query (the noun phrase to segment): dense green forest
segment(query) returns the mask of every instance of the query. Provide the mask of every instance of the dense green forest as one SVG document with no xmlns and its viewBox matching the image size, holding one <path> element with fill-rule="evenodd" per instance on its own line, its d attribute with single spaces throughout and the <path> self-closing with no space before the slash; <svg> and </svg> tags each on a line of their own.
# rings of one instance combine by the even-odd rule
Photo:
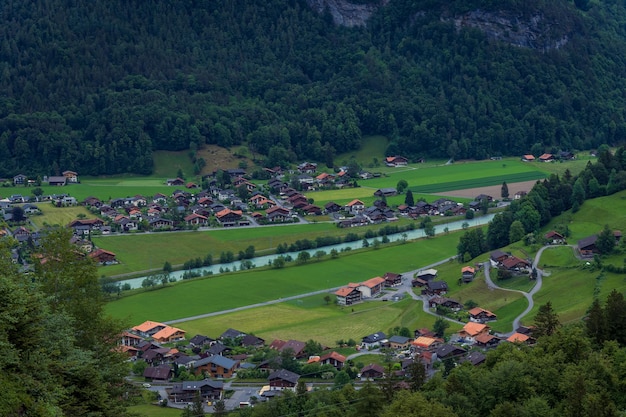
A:
<svg viewBox="0 0 626 417">
<path fill-rule="evenodd" d="M 69 242 L 70 233 L 66 230 L 49 230 L 40 247 L 41 260 L 31 275 L 18 271 L 18 265 L 11 262 L 9 240 L 3 239 L 0 243 L 0 382 L 0 416 L 51 416 L 60 417 L 65 416 L 122 417 L 127 415 L 122 399 L 136 394 L 137 388 L 124 380 L 128 370 L 125 355 L 115 349 L 121 332 L 126 326 L 104 316 L 103 311 L 104 299 L 97 277 L 96 266 L 91 260 L 75 250 Z"/>
<path fill-rule="evenodd" d="M 625 102 L 626 8 L 622 1 L 511 0 L 493 1 L 392 0 L 372 16 L 367 27 L 347 28 L 334 25 L 330 13 L 317 15 L 304 0 L 162 1 L 13 0 L 0 3 L 0 176 L 50 174 L 69 168 L 85 175 L 131 172 L 145 174 L 152 173 L 152 150 L 184 150 L 207 143 L 230 147 L 247 142 L 256 157 L 268 165 L 283 164 L 306 158 L 329 162 L 334 154 L 359 148 L 362 135 L 381 134 L 390 137 L 389 154 L 401 153 L 413 158 L 428 156 L 475 158 L 559 149 L 589 149 L 602 143 L 619 144 L 626 136 Z M 488 39 L 485 31 L 469 28 L 457 30 L 453 18 L 478 8 L 516 16 L 521 24 L 539 15 L 547 40 L 567 39 L 561 48 L 521 47 Z"/>
</svg>

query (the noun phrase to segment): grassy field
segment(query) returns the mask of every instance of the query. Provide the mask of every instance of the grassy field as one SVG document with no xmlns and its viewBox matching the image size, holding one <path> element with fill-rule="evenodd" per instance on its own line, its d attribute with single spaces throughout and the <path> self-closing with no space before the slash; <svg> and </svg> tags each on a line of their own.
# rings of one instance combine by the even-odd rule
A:
<svg viewBox="0 0 626 417">
<path fill-rule="evenodd" d="M 275 339 L 315 340 L 325 345 L 335 346 L 338 339 L 348 340 L 349 339 L 360 340 L 364 335 L 387 330 L 396 326 L 405 326 L 410 329 L 432 326 L 435 318 L 423 312 L 421 303 L 408 299 L 398 302 L 389 302 L 375 301 L 359 304 L 352 307 L 343 307 L 332 304 L 326 305 L 321 294 L 299 300 L 213 317 L 180 323 L 176 325 L 191 334 L 219 335 L 237 322 L 240 330 L 253 333 L 269 342 Z"/>
<path fill-rule="evenodd" d="M 128 408 L 129 413 L 130 412 L 136 413 L 140 416 L 151 417 L 179 417 L 181 414 L 181 410 L 176 408 L 162 407 L 156 405 L 148 404 L 140 404 Z"/>
<path fill-rule="evenodd" d="M 428 192 L 438 192 L 437 187 L 447 190 L 453 190 L 445 184 L 458 184 L 456 189 L 465 188 L 459 179 L 468 180 L 474 180 L 470 188 L 482 186 L 493 185 L 493 181 L 500 185 L 505 178 L 523 178 L 516 181 L 523 181 L 531 179 L 544 178 L 545 173 L 532 164 L 527 164 L 515 159 L 505 159 L 507 160 L 470 162 L 460 162 L 447 165 L 441 165 L 435 166 L 423 164 L 414 164 L 404 168 L 393 168 L 384 177 L 369 179 L 358 184 L 376 189 L 396 186 L 399 180 L 403 179 L 407 181 L 410 189 L 417 192 L 422 192 L 421 187 L 429 186 Z"/>
<path fill-rule="evenodd" d="M 388 139 L 383 136 L 366 136 L 362 138 L 360 149 L 340 154 L 335 157 L 335 165 L 341 166 L 348 165 L 349 161 L 354 158 L 364 169 L 372 169 L 377 170 L 382 166 L 384 166 L 385 153 L 388 145 Z M 374 163 L 374 157 L 378 161 L 378 165 Z"/>
<path fill-rule="evenodd" d="M 386 225 L 377 225 L 362 227 L 355 231 L 338 228 L 334 223 L 320 223 L 283 226 L 274 226 L 236 229 L 187 232 L 119 235 L 115 236 L 93 236 L 93 242 L 98 246 L 116 253 L 120 264 L 100 268 L 99 273 L 109 276 L 129 273 L 162 267 L 165 261 L 169 261 L 172 265 L 179 265 L 190 259 L 203 258 L 210 253 L 217 262 L 222 251 L 231 251 L 236 254 L 252 244 L 259 255 L 273 253 L 277 245 L 285 243 L 290 244 L 302 239 L 314 240 L 318 237 L 335 236 L 342 237 L 351 232 L 363 235 L 369 229 L 377 231 Z M 396 223 L 400 225 L 410 222 L 410 220 L 404 219 Z M 176 241 L 175 250 L 171 244 Z"/>
<path fill-rule="evenodd" d="M 81 213 L 89 218 L 93 216 L 85 207 L 79 206 L 59 208 L 50 203 L 38 203 L 37 206 L 43 214 L 41 215 L 33 215 L 28 218 L 38 227 L 43 227 L 47 225 L 53 226 L 55 225 L 66 226 L 72 221 L 78 218 Z"/>
<path fill-rule="evenodd" d="M 304 266 L 292 266 L 282 269 L 253 270 L 179 282 L 166 289 L 162 289 L 130 295 L 107 304 L 107 311 L 117 317 L 128 317 L 131 323 L 149 320 L 165 321 L 233 308 L 305 293 L 344 285 L 350 282 L 361 281 L 392 271 L 400 272 L 420 268 L 446 257 L 453 256 L 460 232 L 437 236 L 432 239 L 425 239 L 375 250 L 342 253 L 338 259 L 317 262 L 313 261 Z"/>
</svg>

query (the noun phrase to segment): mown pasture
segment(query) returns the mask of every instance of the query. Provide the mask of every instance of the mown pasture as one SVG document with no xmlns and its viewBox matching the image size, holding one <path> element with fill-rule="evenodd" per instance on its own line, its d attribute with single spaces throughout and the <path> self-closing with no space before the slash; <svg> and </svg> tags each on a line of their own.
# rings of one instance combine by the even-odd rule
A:
<svg viewBox="0 0 626 417">
<path fill-rule="evenodd" d="M 41 228 L 47 225 L 52 226 L 58 225 L 59 226 L 65 226 L 82 215 L 89 217 L 93 215 L 83 206 L 59 207 L 54 206 L 52 203 L 46 202 L 36 204 L 42 213 L 41 215 L 32 215 L 28 217 L 37 227 Z"/>
<path fill-rule="evenodd" d="M 423 312 L 422 303 L 407 299 L 397 302 L 385 302 L 377 300 L 346 307 L 338 306 L 333 303 L 327 305 L 323 299 L 324 295 L 317 295 L 302 299 L 206 318 L 175 324 L 191 334 L 219 335 L 229 328 L 234 326 L 243 331 L 253 333 L 269 342 L 274 339 L 315 340 L 325 345 L 335 346 L 337 340 L 360 339 L 365 335 L 380 331 L 386 332 L 391 328 L 398 326 L 413 329 L 420 327 L 431 327 L 436 318 Z"/>
<path fill-rule="evenodd" d="M 443 258 L 454 256 L 460 231 L 433 238 L 362 251 L 342 252 L 338 259 L 331 259 L 320 261 L 313 261 L 301 266 L 290 266 L 283 269 L 260 269 L 181 281 L 165 288 L 128 295 L 107 304 L 107 311 L 114 316 L 122 318 L 127 317 L 132 323 L 147 320 L 166 321 L 234 308 L 345 285 L 350 282 L 359 282 L 389 272 L 402 272 L 422 268 Z"/>
</svg>

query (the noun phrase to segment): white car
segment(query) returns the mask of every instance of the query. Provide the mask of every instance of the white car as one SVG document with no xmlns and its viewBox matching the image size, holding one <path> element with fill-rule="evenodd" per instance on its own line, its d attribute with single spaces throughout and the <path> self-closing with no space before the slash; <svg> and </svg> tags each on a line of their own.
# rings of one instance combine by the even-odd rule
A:
<svg viewBox="0 0 626 417">
<path fill-rule="evenodd" d="M 141 385 L 145 388 L 150 388 L 151 386 L 152 385 L 148 383 L 144 383 Z"/>
</svg>

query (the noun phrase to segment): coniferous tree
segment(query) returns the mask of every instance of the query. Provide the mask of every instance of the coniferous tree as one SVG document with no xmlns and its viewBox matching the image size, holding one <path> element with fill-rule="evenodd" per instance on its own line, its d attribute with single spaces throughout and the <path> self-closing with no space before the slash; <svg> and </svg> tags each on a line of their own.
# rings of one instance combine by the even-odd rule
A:
<svg viewBox="0 0 626 417">
<path fill-rule="evenodd" d="M 555 333 L 561 325 L 558 316 L 552 307 L 551 302 L 549 301 L 545 304 L 540 306 L 537 314 L 535 318 L 535 328 L 534 334 L 538 336 L 542 336 L 546 335 L 549 336 Z"/>
<path fill-rule="evenodd" d="M 501 189 L 501 196 L 503 199 L 507 199 L 509 196 L 509 190 L 506 182 L 505 180 L 502 184 Z"/>
<path fill-rule="evenodd" d="M 603 309 L 598 299 L 596 297 L 588 313 L 585 323 L 587 335 L 597 346 L 601 346 L 606 339 L 608 331 L 607 320 Z"/>
</svg>

